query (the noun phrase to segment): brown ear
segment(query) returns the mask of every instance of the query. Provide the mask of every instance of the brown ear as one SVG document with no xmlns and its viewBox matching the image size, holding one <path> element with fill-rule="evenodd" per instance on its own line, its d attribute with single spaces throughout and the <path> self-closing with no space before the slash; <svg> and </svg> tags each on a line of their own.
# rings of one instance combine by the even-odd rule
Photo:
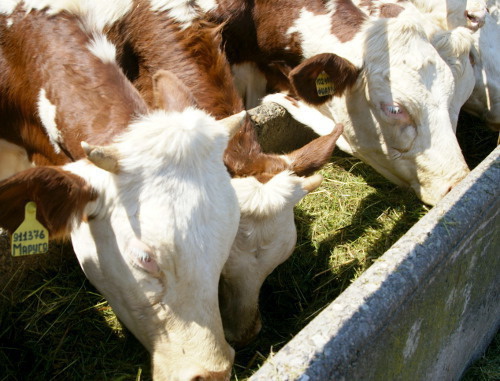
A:
<svg viewBox="0 0 500 381">
<path fill-rule="evenodd" d="M 56 167 L 34 167 L 18 173 L 0 182 L 0 226 L 12 233 L 16 230 L 24 219 L 25 206 L 28 201 L 35 201 L 37 208 L 37 220 L 49 231 L 50 239 L 62 238 L 69 233 L 70 224 L 74 218 L 81 219 L 86 204 L 97 197 L 90 186 L 81 177 Z"/>
<path fill-rule="evenodd" d="M 153 76 L 153 89 L 154 107 L 169 111 L 181 111 L 190 106 L 196 106 L 196 101 L 190 91 L 178 77 L 170 71 L 164 70 L 158 70 Z"/>
<path fill-rule="evenodd" d="M 343 124 L 337 124 L 333 131 L 328 135 L 317 138 L 300 148 L 287 155 L 291 163 L 291 168 L 298 176 L 309 176 L 324 165 L 330 158 L 337 142 L 337 140 L 343 131 Z"/>
<path fill-rule="evenodd" d="M 312 104 L 322 104 L 334 96 L 341 96 L 346 89 L 354 85 L 359 75 L 360 70 L 349 61 L 334 54 L 328 53 L 323 53 L 312 57 L 304 61 L 290 72 L 289 76 L 294 92 L 306 102 Z M 321 73 L 326 73 L 332 86 L 332 91 L 327 94 L 323 95 L 318 94 L 317 80 Z"/>
</svg>

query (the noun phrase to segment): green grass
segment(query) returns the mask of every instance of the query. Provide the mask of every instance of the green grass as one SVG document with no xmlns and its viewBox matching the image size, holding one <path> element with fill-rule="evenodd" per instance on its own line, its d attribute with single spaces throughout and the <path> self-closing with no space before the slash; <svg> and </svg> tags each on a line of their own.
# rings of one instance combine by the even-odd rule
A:
<svg viewBox="0 0 500 381">
<path fill-rule="evenodd" d="M 297 247 L 290 259 L 276 269 L 263 285 L 260 302 L 264 329 L 256 340 L 237 353 L 233 370 L 233 380 L 242 380 L 254 373 L 270 354 L 277 351 L 331 302 L 429 210 L 411 192 L 394 186 L 363 163 L 337 150 L 329 164 L 321 171 L 326 180 L 319 189 L 307 197 L 297 206 L 295 215 L 298 234 Z M 0 271 L 0 380 L 151 380 L 149 355 L 139 342 L 120 325 L 108 304 L 86 279 L 68 245 L 54 246 L 47 263 L 20 267 L 18 261 L 12 265 L 10 275 Z M 464 381 L 498 379 L 499 361 L 497 336 L 488 355 L 471 368 Z M 470 147 L 469 163 L 481 161 L 491 149 L 481 146 L 487 139 L 459 131 L 459 137 Z M 8 254 L 0 245 L 0 259 Z"/>
</svg>

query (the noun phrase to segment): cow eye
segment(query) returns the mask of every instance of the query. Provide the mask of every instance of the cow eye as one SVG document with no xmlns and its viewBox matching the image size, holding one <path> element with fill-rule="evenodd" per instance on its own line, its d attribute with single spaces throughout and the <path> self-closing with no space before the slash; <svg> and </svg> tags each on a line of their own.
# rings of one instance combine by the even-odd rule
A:
<svg viewBox="0 0 500 381">
<path fill-rule="evenodd" d="M 387 109 L 389 113 L 394 114 L 401 114 L 403 112 L 401 108 L 402 107 L 400 107 L 396 105 L 390 105 L 392 106 L 387 106 Z"/>
<path fill-rule="evenodd" d="M 383 112 L 391 121 L 395 122 L 400 125 L 404 125 L 411 124 L 411 117 L 403 106 L 397 103 L 382 103 L 381 106 Z"/>
</svg>

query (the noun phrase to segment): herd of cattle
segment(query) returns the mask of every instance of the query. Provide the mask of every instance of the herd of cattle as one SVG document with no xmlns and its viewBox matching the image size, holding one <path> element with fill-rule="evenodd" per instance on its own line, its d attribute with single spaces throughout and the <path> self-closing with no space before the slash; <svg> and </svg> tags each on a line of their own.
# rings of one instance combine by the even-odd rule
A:
<svg viewBox="0 0 500 381">
<path fill-rule="evenodd" d="M 0 226 L 13 233 L 22 221 L 26 202 L 36 201 L 38 220 L 47 228 L 52 239 L 69 237 L 85 275 L 105 296 L 120 319 L 151 353 L 155 380 L 227 380 L 230 376 L 234 352 L 230 344 L 241 347 L 260 331 L 258 296 L 263 280 L 292 253 L 295 244 L 294 205 L 323 182 L 317 170 L 329 160 L 335 146 L 363 160 L 395 184 L 412 188 L 422 201 L 433 206 L 469 172 L 454 133 L 461 108 L 481 118 L 493 129 L 500 129 L 500 77 L 496 61 L 500 37 L 498 0 L 407 0 L 107 0 L 1 0 L 0 9 Z M 287 155 L 263 153 L 245 110 L 263 102 L 283 104 L 293 117 L 311 128 L 321 136 Z M 319 77 L 328 90 L 318 88 Z"/>
</svg>

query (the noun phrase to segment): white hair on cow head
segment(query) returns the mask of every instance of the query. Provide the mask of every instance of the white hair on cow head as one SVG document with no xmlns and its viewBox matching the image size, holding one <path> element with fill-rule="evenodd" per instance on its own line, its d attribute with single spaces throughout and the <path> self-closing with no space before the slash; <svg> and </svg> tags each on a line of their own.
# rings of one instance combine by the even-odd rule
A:
<svg viewBox="0 0 500 381">
<path fill-rule="evenodd" d="M 272 178 L 266 183 L 259 182 L 255 177 L 237 178 L 233 178 L 231 181 L 237 195 L 242 215 L 252 215 L 256 217 L 265 217 L 279 213 L 283 209 L 288 205 L 295 205 L 301 198 L 305 196 L 308 192 L 302 188 L 302 181 L 300 177 L 293 175 L 291 171 L 286 170 L 278 174 Z"/>
<path fill-rule="evenodd" d="M 472 32 L 468 29 L 464 27 L 459 27 L 450 31 L 444 31 L 436 33 L 432 39 L 432 43 L 442 58 L 448 63 L 452 70 L 462 72 L 464 69 L 465 62 L 459 58 L 466 57 L 466 61 L 470 63 L 468 56 L 473 45 L 473 41 Z"/>
<path fill-rule="evenodd" d="M 227 145 L 228 139 L 228 133 L 226 128 L 205 112 L 188 106 L 183 112 L 169 112 L 162 110 L 157 110 L 139 118 L 131 124 L 127 132 L 120 137 L 115 144 L 119 151 L 123 153 L 123 160 L 120 164 L 122 169 L 134 171 L 144 167 L 142 162 L 146 156 L 150 161 L 147 167 L 153 169 L 152 161 L 156 163 L 159 169 L 172 164 L 202 168 L 202 164 L 211 156 L 217 155 L 221 157 Z"/>
</svg>

